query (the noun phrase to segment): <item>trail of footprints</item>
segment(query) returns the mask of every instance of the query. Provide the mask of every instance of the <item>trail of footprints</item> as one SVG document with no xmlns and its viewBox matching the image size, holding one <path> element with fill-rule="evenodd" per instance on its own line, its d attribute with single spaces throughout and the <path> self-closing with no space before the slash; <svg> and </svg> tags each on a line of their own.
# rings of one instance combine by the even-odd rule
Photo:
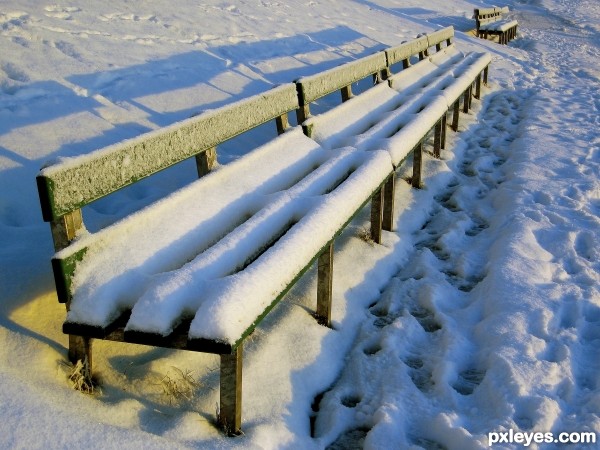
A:
<svg viewBox="0 0 600 450">
<path fill-rule="evenodd" d="M 482 113 L 482 124 L 465 137 L 466 147 L 455 169 L 455 177 L 439 195 L 435 196 L 429 219 L 415 234 L 415 252 L 413 257 L 399 273 L 389 291 L 398 291 L 397 286 L 411 283 L 417 290 L 400 290 L 394 294 L 394 301 L 384 292 L 381 299 L 369 308 L 370 321 L 362 326 L 359 336 L 370 336 L 356 341 L 361 347 L 360 352 L 351 352 L 350 358 L 367 358 L 370 362 L 383 357 L 388 350 L 385 345 L 386 330 L 393 327 L 397 320 L 405 320 L 409 314 L 423 329 L 425 338 L 415 338 L 413 342 L 401 342 L 406 348 L 402 361 L 413 384 L 424 395 L 434 395 L 435 382 L 432 375 L 436 362 L 443 356 L 444 348 L 441 339 L 444 328 L 436 316 L 436 311 L 419 303 L 419 289 L 428 284 L 422 275 L 414 273 L 416 267 L 423 263 L 423 252 L 431 252 L 437 260 L 439 272 L 456 291 L 458 296 L 468 296 L 486 276 L 485 272 L 472 271 L 466 275 L 462 275 L 455 269 L 457 260 L 465 253 L 487 251 L 485 238 L 478 240 L 478 236 L 486 232 L 490 225 L 483 212 L 490 211 L 489 194 L 504 181 L 503 165 L 507 160 L 510 143 L 514 140 L 515 129 L 519 121 L 521 99 L 514 93 L 501 92 L 494 95 L 488 102 L 487 107 Z M 472 395 L 485 378 L 486 369 L 474 362 L 461 368 L 452 387 L 458 396 L 467 397 Z M 365 423 L 358 420 L 354 427 L 340 435 L 328 448 L 360 448 L 369 430 Z M 346 391 L 359 383 L 348 380 L 343 372 L 340 378 L 328 391 L 321 394 L 314 405 L 313 424 L 318 418 L 320 401 L 340 389 Z M 464 237 L 450 246 L 445 245 L 443 237 L 452 224 L 464 223 Z M 339 408 L 356 408 L 364 402 L 361 395 L 341 395 Z M 411 436 L 413 443 L 427 449 L 445 449 L 444 445 L 419 436 Z M 353 367 L 355 361 L 350 360 L 347 367 Z M 379 380 L 379 385 L 384 386 L 387 380 Z M 375 382 L 369 379 L 366 384 Z"/>
</svg>

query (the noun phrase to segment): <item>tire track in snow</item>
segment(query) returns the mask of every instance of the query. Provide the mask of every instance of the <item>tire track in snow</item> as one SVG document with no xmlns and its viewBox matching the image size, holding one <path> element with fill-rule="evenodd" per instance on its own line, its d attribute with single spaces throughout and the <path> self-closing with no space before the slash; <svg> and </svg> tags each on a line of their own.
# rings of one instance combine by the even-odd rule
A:
<svg viewBox="0 0 600 450">
<path fill-rule="evenodd" d="M 413 236 L 415 251 L 406 264 L 392 280 L 378 301 L 369 308 L 345 368 L 336 383 L 315 402 L 314 436 L 329 448 L 361 448 L 368 442 L 372 447 L 384 443 L 389 447 L 400 448 L 416 445 L 428 449 L 446 449 L 448 444 L 439 438 L 445 412 L 478 408 L 485 409 L 485 398 L 476 395 L 478 386 L 485 382 L 487 368 L 472 331 L 484 316 L 477 287 L 486 275 L 487 256 L 491 243 L 489 225 L 494 213 L 494 193 L 505 180 L 503 165 L 510 157 L 510 150 L 522 113 L 523 93 L 500 92 L 488 96 L 480 115 L 480 123 L 463 133 L 453 165 L 454 177 L 444 190 L 435 196 L 428 220 Z M 462 437 L 477 446 L 484 430 L 469 430 L 472 435 Z M 459 430 L 445 430 L 449 438 Z"/>
</svg>

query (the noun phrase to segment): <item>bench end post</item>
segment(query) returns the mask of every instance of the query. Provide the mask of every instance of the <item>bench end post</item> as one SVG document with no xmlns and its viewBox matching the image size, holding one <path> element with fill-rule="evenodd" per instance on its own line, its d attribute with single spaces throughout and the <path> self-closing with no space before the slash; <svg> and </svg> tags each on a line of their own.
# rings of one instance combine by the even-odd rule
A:
<svg viewBox="0 0 600 450">
<path fill-rule="evenodd" d="M 241 435 L 242 388 L 242 362 L 243 344 L 241 344 L 230 354 L 220 354 L 220 406 L 217 420 L 220 428 L 229 435 Z"/>
</svg>

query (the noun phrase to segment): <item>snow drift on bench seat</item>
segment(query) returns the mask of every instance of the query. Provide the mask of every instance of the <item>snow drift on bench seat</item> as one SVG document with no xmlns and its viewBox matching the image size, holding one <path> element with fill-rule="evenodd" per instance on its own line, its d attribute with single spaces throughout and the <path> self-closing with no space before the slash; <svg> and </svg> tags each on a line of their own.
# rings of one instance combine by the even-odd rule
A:
<svg viewBox="0 0 600 450">
<path fill-rule="evenodd" d="M 505 32 L 519 25 L 516 20 L 503 20 L 501 21 L 492 22 L 480 25 L 479 29 L 484 31 L 488 31 Z"/>
<path fill-rule="evenodd" d="M 168 335 L 183 316 L 192 315 L 199 308 L 213 316 L 219 311 L 244 310 L 243 317 L 231 316 L 223 323 L 212 324 L 208 335 L 194 324 L 195 335 L 223 341 L 239 338 L 240 328 L 246 329 L 277 296 L 281 287 L 289 283 L 297 273 L 333 236 L 351 215 L 390 173 L 392 166 L 387 152 L 361 152 L 351 149 L 339 152 L 326 151 L 304 135 L 298 127 L 234 162 L 194 182 L 190 186 L 94 235 L 85 236 L 56 257 L 65 257 L 83 248 L 88 248 L 85 258 L 78 264 L 73 281 L 74 295 L 66 322 L 106 327 L 126 310 L 133 308 L 127 330 Z M 270 239 L 293 226 L 274 246 L 252 263 L 252 259 L 271 244 Z M 354 173 L 331 193 L 326 193 L 350 173 Z"/>
<path fill-rule="evenodd" d="M 385 152 L 361 152 L 351 149 L 344 149 L 289 191 L 279 193 L 257 214 L 214 246 L 180 269 L 160 275 L 134 307 L 126 330 L 142 331 L 166 335 L 177 325 L 177 319 L 183 315 L 195 315 L 189 331 L 189 337 L 222 342 L 233 345 L 305 267 L 327 244 L 389 175 L 391 170 L 389 155 Z M 280 235 L 285 233 L 263 253 L 259 253 L 274 235 Z M 261 255 L 241 270 L 246 260 L 257 253 Z"/>
</svg>

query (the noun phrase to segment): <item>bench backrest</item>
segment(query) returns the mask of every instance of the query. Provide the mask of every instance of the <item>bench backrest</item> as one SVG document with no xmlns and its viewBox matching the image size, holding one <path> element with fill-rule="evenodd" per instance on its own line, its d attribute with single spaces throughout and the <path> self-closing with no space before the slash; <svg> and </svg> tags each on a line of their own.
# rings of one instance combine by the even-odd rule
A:
<svg viewBox="0 0 600 450">
<path fill-rule="evenodd" d="M 346 101 L 352 96 L 351 85 L 370 76 L 378 76 L 380 81 L 387 79 L 390 73 L 390 67 L 401 61 L 405 61 L 404 67 L 408 67 L 410 58 L 416 55 L 421 59 L 428 55 L 429 48 L 434 47 L 439 51 L 443 42 L 450 46 L 454 36 L 454 27 L 448 27 L 429 34 L 421 36 L 416 39 L 385 50 L 355 61 L 350 62 L 314 75 L 300 78 L 296 81 L 300 105 L 298 112 L 298 122 L 302 124 L 310 115 L 309 104 L 327 95 L 339 90 L 342 94 L 342 101 Z"/>
<path fill-rule="evenodd" d="M 62 249 L 68 245 L 82 225 L 81 207 L 191 157 L 196 157 L 200 174 L 205 173 L 212 163 L 215 147 L 236 136 L 276 118 L 278 130 L 281 134 L 287 125 L 287 114 L 296 109 L 300 125 L 310 115 L 309 104 L 337 90 L 341 90 L 343 102 L 352 96 L 351 85 L 372 75 L 379 81 L 389 78 L 391 66 L 402 60 L 407 68 L 411 57 L 417 55 L 422 59 L 427 56 L 430 48 L 434 47 L 439 51 L 443 42 L 450 45 L 454 36 L 454 28 L 448 27 L 420 37 L 414 40 L 323 72 L 275 88 L 271 90 L 214 110 L 207 111 L 197 116 L 90 153 L 65 160 L 45 168 L 36 177 L 44 221 L 50 222 L 56 250 Z"/>
<path fill-rule="evenodd" d="M 369 76 L 380 72 L 386 68 L 386 59 L 385 52 L 379 52 L 374 54 L 342 65 L 311 76 L 303 77 L 297 81 L 299 96 L 302 104 L 310 103 L 342 88 L 365 78 Z"/>
<path fill-rule="evenodd" d="M 474 17 L 475 15 L 477 30 L 482 25 L 502 20 L 503 16 L 509 13 L 509 7 L 494 7 L 492 8 L 480 8 L 474 10 Z"/>
<path fill-rule="evenodd" d="M 93 152 L 89 154 L 69 159 L 43 169 L 36 177 L 44 221 L 52 221 L 135 182 L 212 148 L 242 133 L 274 119 L 279 118 L 298 108 L 298 100 L 295 84 L 289 83 L 260 94 L 214 110 L 207 111 L 197 116 Z"/>
<path fill-rule="evenodd" d="M 412 56 L 419 55 L 419 59 L 423 59 L 428 53 L 431 47 L 435 47 L 437 52 L 441 49 L 441 45 L 445 42 L 447 47 L 452 44 L 454 37 L 454 31 L 453 27 L 448 27 L 420 37 L 416 39 L 385 50 L 387 61 L 387 66 L 390 67 L 402 61 L 406 69 L 410 64 L 410 59 Z"/>
</svg>

